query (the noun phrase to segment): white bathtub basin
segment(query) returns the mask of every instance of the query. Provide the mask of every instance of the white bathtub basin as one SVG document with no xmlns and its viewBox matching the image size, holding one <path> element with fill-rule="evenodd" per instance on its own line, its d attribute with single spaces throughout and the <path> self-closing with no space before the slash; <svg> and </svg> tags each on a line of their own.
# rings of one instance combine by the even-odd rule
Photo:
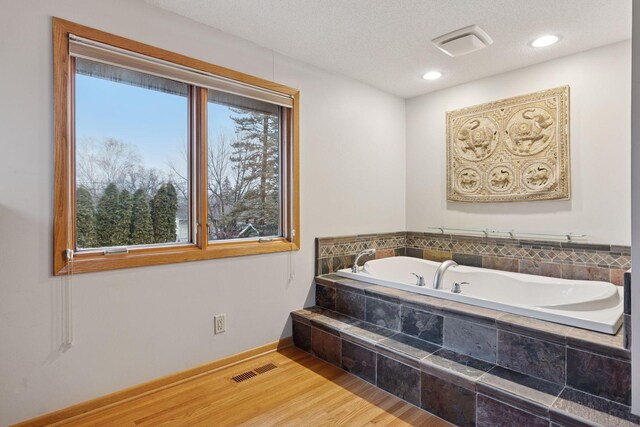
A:
<svg viewBox="0 0 640 427">
<path fill-rule="evenodd" d="M 349 269 L 338 270 L 337 275 L 370 283 L 512 313 L 615 335 L 622 322 L 623 304 L 623 289 L 607 282 L 571 280 L 500 271 L 466 266 L 453 267 L 447 270 L 442 281 L 442 288 L 438 290 L 432 288 L 433 277 L 440 263 L 421 259 L 406 257 L 392 257 L 366 262 L 360 272 L 354 273 Z M 454 282 L 470 282 L 462 285 L 462 292 L 458 294 L 450 292 Z M 416 285 L 416 280 L 412 273 L 424 276 L 426 286 L 422 287 Z"/>
</svg>

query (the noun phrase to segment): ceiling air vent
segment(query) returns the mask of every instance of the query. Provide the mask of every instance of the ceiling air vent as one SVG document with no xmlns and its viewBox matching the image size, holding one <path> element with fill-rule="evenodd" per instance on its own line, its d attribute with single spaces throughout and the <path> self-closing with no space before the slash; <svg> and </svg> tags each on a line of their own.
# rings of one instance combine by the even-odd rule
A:
<svg viewBox="0 0 640 427">
<path fill-rule="evenodd" d="M 493 43 L 493 41 L 486 32 L 476 25 L 472 25 L 449 33 L 432 40 L 435 46 L 448 55 L 452 57 L 461 56 L 479 50 Z"/>
</svg>

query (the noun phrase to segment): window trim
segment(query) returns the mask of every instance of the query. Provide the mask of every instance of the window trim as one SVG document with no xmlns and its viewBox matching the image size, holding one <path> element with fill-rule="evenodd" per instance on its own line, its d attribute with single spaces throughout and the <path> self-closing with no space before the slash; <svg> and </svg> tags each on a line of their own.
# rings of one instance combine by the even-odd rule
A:
<svg viewBox="0 0 640 427">
<path fill-rule="evenodd" d="M 211 259 L 300 250 L 299 169 L 299 90 L 131 40 L 54 17 L 53 22 L 54 110 L 54 246 L 53 275 L 79 273 Z M 195 154 L 192 158 L 195 174 L 192 209 L 196 210 L 193 243 L 154 247 L 130 247 L 128 253 L 108 255 L 96 252 L 79 252 L 74 254 L 73 261 L 69 263 L 66 256 L 67 248 L 75 248 L 75 148 L 73 138 L 73 76 L 72 63 L 69 50 L 69 39 L 71 34 L 132 52 L 193 69 L 285 95 L 293 98 L 293 105 L 283 122 L 289 136 L 286 158 L 281 160 L 281 166 L 287 169 L 287 185 L 281 190 L 290 193 L 281 213 L 288 229 L 284 231 L 287 238 L 274 238 L 270 241 L 262 242 L 257 240 L 209 242 L 206 228 L 208 216 L 207 207 L 207 140 L 206 117 L 207 89 L 203 87 L 194 87 L 189 101 L 198 103 L 200 113 L 194 119 L 190 137 L 195 139 Z"/>
</svg>

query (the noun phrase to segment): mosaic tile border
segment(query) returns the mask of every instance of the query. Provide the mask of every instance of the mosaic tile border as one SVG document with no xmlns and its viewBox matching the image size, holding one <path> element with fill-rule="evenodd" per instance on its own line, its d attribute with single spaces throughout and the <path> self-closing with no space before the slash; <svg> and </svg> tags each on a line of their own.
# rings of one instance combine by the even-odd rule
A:
<svg viewBox="0 0 640 427">
<path fill-rule="evenodd" d="M 460 235 L 419 232 L 388 233 L 322 238 L 316 239 L 316 274 L 326 274 L 351 266 L 357 253 L 371 247 L 378 249 L 377 258 L 404 255 L 439 261 L 452 258 L 459 264 L 554 277 L 573 279 L 609 281 L 617 285 L 623 286 L 624 274 L 630 267 L 631 250 L 629 246 L 567 242 L 475 237 Z"/>
<path fill-rule="evenodd" d="M 476 238 L 464 236 L 408 232 L 406 240 L 407 247 L 445 251 L 445 252 L 515 258 L 557 263 L 590 265 L 600 267 L 629 269 L 630 265 L 630 247 L 610 245 L 526 240 L 486 238 Z"/>
<path fill-rule="evenodd" d="M 407 233 L 401 232 L 399 233 L 392 233 L 374 234 L 350 236 L 321 238 L 316 239 L 318 258 L 324 258 L 334 256 L 352 255 L 369 248 L 384 249 L 394 249 L 406 247 L 406 241 Z"/>
</svg>

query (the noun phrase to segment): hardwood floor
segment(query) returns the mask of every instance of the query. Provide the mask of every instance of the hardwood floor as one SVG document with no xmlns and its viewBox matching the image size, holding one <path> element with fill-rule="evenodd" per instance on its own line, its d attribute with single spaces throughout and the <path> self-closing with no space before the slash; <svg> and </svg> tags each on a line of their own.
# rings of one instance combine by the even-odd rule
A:
<svg viewBox="0 0 640 427">
<path fill-rule="evenodd" d="M 126 425 L 145 426 L 297 426 L 361 426 L 365 425 L 422 426 L 437 427 L 451 425 L 441 419 L 422 411 L 358 378 L 295 348 L 286 348 L 158 391 L 139 398 L 90 412 L 72 420 L 61 422 L 55 425 L 92 426 Z M 231 377 L 267 365 L 264 372 L 237 383 Z M 269 363 L 276 366 L 269 369 Z"/>
</svg>

